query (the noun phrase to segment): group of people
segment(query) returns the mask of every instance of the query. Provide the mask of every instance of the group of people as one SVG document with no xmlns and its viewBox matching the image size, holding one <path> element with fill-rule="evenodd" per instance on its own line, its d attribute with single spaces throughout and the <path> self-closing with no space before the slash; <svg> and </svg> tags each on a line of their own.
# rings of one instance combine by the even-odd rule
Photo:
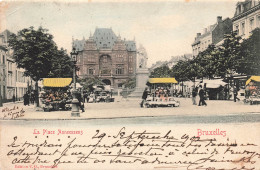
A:
<svg viewBox="0 0 260 170">
<path fill-rule="evenodd" d="M 174 90 L 171 95 L 171 90 L 168 88 L 159 87 L 155 89 L 156 90 L 151 93 L 149 93 L 147 86 L 144 91 L 142 96 L 142 100 L 140 104 L 140 105 L 142 108 L 146 100 L 149 95 L 154 98 L 152 99 L 156 101 L 158 100 L 163 101 L 168 101 L 168 98 L 172 96 L 174 96 Z M 194 87 L 192 91 L 192 101 L 193 105 L 197 105 L 196 98 L 197 95 L 199 95 L 199 102 L 198 106 L 207 106 L 207 103 L 205 101 L 205 91 L 202 87 L 202 85 L 199 85 L 199 87 Z"/>
<path fill-rule="evenodd" d="M 171 91 L 169 87 L 158 87 L 155 89 L 151 91 L 151 93 L 149 92 L 147 87 L 146 87 L 143 93 L 142 98 L 142 103 L 141 101 L 140 105 L 142 108 L 148 96 L 152 97 L 153 99 L 153 101 L 168 101 L 169 97 L 173 96 L 173 92 L 172 94 Z"/>
<path fill-rule="evenodd" d="M 55 92 L 51 90 L 46 90 L 46 92 L 42 94 L 41 98 L 49 102 L 58 101 L 67 100 L 72 99 L 72 97 L 70 93 L 59 91 L 55 91 Z"/>
<path fill-rule="evenodd" d="M 205 101 L 205 91 L 202 87 L 202 85 L 199 85 L 199 87 L 193 87 L 192 94 L 192 101 L 193 105 L 197 105 L 196 96 L 199 95 L 199 102 L 198 106 L 207 106 L 207 103 Z"/>
<path fill-rule="evenodd" d="M 27 104 L 29 107 L 30 103 L 33 104 L 34 104 L 36 96 L 35 97 L 36 92 L 32 91 L 32 92 L 27 91 L 24 95 L 23 97 L 24 101 L 24 105 L 26 106 Z M 14 101 L 14 96 L 13 99 Z"/>
</svg>

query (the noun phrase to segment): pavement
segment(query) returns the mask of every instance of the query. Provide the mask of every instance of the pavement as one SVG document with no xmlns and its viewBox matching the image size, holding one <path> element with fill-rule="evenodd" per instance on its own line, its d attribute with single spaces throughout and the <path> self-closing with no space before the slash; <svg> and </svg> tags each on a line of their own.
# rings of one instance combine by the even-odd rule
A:
<svg viewBox="0 0 260 170">
<path fill-rule="evenodd" d="M 140 108 L 140 104 L 141 100 L 134 98 L 124 99 L 120 97 L 116 97 L 115 102 L 109 103 L 85 103 L 85 111 L 83 114 L 80 110 L 80 117 L 71 117 L 71 111 L 51 111 L 53 112 L 36 111 L 35 106 L 33 105 L 27 106 L 23 106 L 23 102 L 11 103 L 5 103 L 0 109 L 0 119 L 12 119 L 10 113 L 8 117 L 6 110 L 16 107 L 15 111 L 19 111 L 23 110 L 24 113 L 15 117 L 14 119 L 25 120 L 56 120 L 91 119 L 100 119 L 123 118 L 146 117 L 171 116 L 180 116 L 185 117 L 189 116 L 204 117 L 210 116 L 211 117 L 217 116 L 248 115 L 254 115 L 254 117 L 259 118 L 260 116 L 260 105 L 247 105 L 242 102 L 238 102 L 219 100 L 207 100 L 207 106 L 202 106 L 192 105 L 191 98 L 176 98 L 177 101 L 180 101 L 180 107 L 169 107 L 147 108 Z"/>
</svg>

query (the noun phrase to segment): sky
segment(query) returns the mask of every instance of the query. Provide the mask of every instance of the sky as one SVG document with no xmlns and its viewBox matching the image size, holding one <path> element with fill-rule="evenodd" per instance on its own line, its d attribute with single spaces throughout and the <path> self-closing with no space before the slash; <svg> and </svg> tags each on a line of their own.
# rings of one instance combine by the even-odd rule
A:
<svg viewBox="0 0 260 170">
<path fill-rule="evenodd" d="M 201 32 L 207 27 L 216 23 L 218 15 L 224 18 L 233 18 L 237 1 L 233 0 L 174 0 L 170 1 L 160 0 L 149 0 L 140 1 L 134 0 L 130 1 L 126 0 L 113 0 L 107 1 L 103 0 L 73 1 L 64 0 L 48 1 L 0 1 L 0 31 L 7 29 L 14 33 L 22 29 L 32 26 L 35 28 L 41 26 L 48 29 L 50 33 L 54 36 L 54 40 L 60 48 L 63 47 L 70 53 L 72 46 L 72 38 L 77 39 L 88 38 L 91 32 L 93 34 L 96 28 L 112 28 L 116 35 L 119 35 L 127 40 L 135 40 L 138 48 L 141 43 L 144 46 L 148 54 L 148 67 L 157 61 L 161 60 L 163 61 L 168 60 L 173 56 L 182 55 L 188 53 L 192 53 L 191 45 L 195 39 L 196 33 Z"/>
</svg>

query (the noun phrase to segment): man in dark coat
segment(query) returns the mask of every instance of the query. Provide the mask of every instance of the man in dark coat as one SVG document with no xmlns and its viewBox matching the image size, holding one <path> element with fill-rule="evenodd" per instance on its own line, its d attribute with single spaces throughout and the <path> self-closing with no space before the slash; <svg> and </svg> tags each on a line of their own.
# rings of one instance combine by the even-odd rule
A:
<svg viewBox="0 0 260 170">
<path fill-rule="evenodd" d="M 207 106 L 206 102 L 205 101 L 204 91 L 202 87 L 202 85 L 198 86 L 200 87 L 199 94 L 200 100 L 199 101 L 199 105 L 197 106 L 201 106 L 201 104 Z"/>
<path fill-rule="evenodd" d="M 236 96 L 238 95 L 238 91 L 236 87 L 234 87 L 234 93 L 233 91 L 234 95 L 234 102 L 236 102 L 236 100 L 241 100 Z"/>
<path fill-rule="evenodd" d="M 13 102 L 14 104 L 16 100 L 14 93 L 12 98 Z"/>
<path fill-rule="evenodd" d="M 23 97 L 24 99 L 24 103 L 25 107 L 27 104 L 29 107 L 29 97 L 28 92 L 26 92 Z"/>
<path fill-rule="evenodd" d="M 146 100 L 148 95 L 148 91 L 146 90 L 149 88 L 146 87 L 143 93 L 142 98 L 142 102 L 140 104 L 141 107 L 143 107 L 143 105 Z"/>
<path fill-rule="evenodd" d="M 84 107 L 83 99 L 80 93 L 76 93 L 76 98 L 77 98 L 79 102 L 78 103 L 78 108 L 79 106 L 82 111 L 83 112 L 85 112 Z"/>
</svg>

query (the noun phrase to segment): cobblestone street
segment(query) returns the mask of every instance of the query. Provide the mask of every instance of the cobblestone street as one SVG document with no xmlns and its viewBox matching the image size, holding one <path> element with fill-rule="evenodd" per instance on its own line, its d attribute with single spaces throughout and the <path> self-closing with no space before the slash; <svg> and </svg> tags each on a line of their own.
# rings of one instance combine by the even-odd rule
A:
<svg viewBox="0 0 260 170">
<path fill-rule="evenodd" d="M 225 101 L 217 100 L 208 100 L 207 102 L 208 106 L 198 106 L 192 105 L 191 98 L 176 98 L 177 101 L 180 101 L 180 107 L 169 107 L 147 108 L 140 108 L 140 100 L 131 98 L 127 99 L 116 98 L 115 102 L 109 103 L 85 103 L 85 111 L 83 114 L 80 110 L 80 117 L 71 117 L 71 111 L 53 111 L 51 112 L 35 111 L 35 107 L 33 105 L 27 106 L 23 106 L 23 103 L 7 103 L 0 109 L 7 108 L 12 108 L 15 106 L 17 106 L 25 111 L 24 116 L 16 118 L 19 119 L 85 119 L 108 118 L 113 118 L 136 117 L 148 117 L 171 116 L 216 116 L 239 115 L 260 115 L 260 105 L 247 105 L 242 102 Z M 1 112 L 1 118 L 4 112 Z"/>
</svg>

